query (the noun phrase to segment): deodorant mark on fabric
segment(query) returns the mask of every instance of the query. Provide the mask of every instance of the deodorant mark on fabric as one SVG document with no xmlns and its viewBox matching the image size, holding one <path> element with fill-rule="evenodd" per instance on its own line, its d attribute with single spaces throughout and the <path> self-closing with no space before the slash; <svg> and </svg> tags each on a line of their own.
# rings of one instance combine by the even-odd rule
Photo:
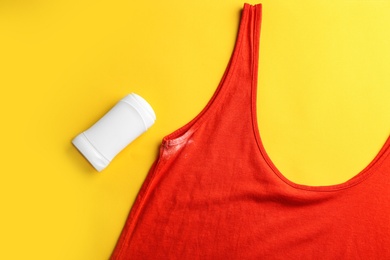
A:
<svg viewBox="0 0 390 260">
<path fill-rule="evenodd" d="M 91 127 L 77 136 L 72 141 L 73 144 L 93 166 L 99 172 L 106 168 L 115 156 L 129 144 L 153 125 L 156 119 L 155 113 L 149 103 L 139 95 L 132 93 L 122 99 L 109 111 Z"/>
</svg>

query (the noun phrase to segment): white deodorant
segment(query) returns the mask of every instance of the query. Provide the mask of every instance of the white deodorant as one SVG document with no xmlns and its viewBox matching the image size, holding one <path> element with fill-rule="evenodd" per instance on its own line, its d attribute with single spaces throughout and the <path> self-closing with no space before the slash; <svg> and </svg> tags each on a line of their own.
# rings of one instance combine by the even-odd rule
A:
<svg viewBox="0 0 390 260">
<path fill-rule="evenodd" d="M 156 117 L 152 108 L 145 99 L 133 93 L 128 95 L 121 100 L 97 122 L 91 127 L 77 136 L 71 141 L 74 145 L 94 167 L 97 171 L 101 171 L 108 166 L 114 157 L 130 143 L 154 124 Z"/>
</svg>

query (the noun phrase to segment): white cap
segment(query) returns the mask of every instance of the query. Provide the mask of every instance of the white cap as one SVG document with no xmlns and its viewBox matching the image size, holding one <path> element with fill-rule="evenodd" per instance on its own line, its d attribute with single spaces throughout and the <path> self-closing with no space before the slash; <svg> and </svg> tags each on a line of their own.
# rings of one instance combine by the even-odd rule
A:
<svg viewBox="0 0 390 260">
<path fill-rule="evenodd" d="M 75 146 L 94 167 L 97 171 L 101 171 L 106 168 L 113 158 L 130 143 L 154 124 L 156 117 L 152 108 L 146 100 L 134 93 L 128 95 L 121 100 L 97 122 L 91 127 L 74 138 L 72 142 Z"/>
</svg>

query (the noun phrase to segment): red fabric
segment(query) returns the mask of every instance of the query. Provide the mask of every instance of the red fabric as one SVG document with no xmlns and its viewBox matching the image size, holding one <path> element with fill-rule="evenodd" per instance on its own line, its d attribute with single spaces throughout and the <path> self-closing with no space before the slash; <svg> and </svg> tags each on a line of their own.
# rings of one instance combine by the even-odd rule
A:
<svg viewBox="0 0 390 260">
<path fill-rule="evenodd" d="M 386 142 L 374 160 L 363 170 L 347 182 L 336 185 L 316 187 L 296 184 L 285 178 L 276 168 L 267 155 L 262 144 L 257 126 L 256 113 L 256 93 L 261 12 L 261 5 L 244 4 L 236 46 L 226 72 L 215 94 L 205 109 L 190 123 L 163 139 L 160 154 L 149 174 L 135 202 L 111 259 L 345 259 L 390 259 L 390 137 Z"/>
</svg>

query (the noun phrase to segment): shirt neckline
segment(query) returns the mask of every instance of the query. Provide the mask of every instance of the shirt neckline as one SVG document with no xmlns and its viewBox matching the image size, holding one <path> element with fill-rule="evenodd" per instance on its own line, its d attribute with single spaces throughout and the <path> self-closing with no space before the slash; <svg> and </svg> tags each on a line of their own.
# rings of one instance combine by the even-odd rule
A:
<svg viewBox="0 0 390 260">
<path fill-rule="evenodd" d="M 316 186 L 304 184 L 300 184 L 292 181 L 289 179 L 278 169 L 269 156 L 265 148 L 261 139 L 258 124 L 256 119 L 254 117 L 253 121 L 255 132 L 255 137 L 257 145 L 259 149 L 260 154 L 262 158 L 266 162 L 273 174 L 275 174 L 281 180 L 285 183 L 294 188 L 303 190 L 323 192 L 330 191 L 336 191 L 346 189 L 354 186 L 366 180 L 370 176 L 376 172 L 375 170 L 381 165 L 382 161 L 388 157 L 390 149 L 390 135 L 387 139 L 379 151 L 373 159 L 363 169 L 353 176 L 347 180 L 341 183 L 336 184 Z"/>
<path fill-rule="evenodd" d="M 356 185 L 362 182 L 375 172 L 375 171 L 380 165 L 382 161 L 390 155 L 390 134 L 374 158 L 360 171 L 352 177 L 342 183 L 329 185 L 317 186 L 303 184 L 299 184 L 288 179 L 275 165 L 269 156 L 263 144 L 257 118 L 257 99 L 258 77 L 259 50 L 260 40 L 260 28 L 261 24 L 255 24 L 254 33 L 254 38 L 252 56 L 253 54 L 252 74 L 252 89 L 251 112 L 254 135 L 261 157 L 266 162 L 273 174 L 274 174 L 285 183 L 294 188 L 303 190 L 323 192 L 328 191 L 336 191 L 346 189 Z M 251 5 L 245 5 L 243 9 L 249 9 Z"/>
</svg>

